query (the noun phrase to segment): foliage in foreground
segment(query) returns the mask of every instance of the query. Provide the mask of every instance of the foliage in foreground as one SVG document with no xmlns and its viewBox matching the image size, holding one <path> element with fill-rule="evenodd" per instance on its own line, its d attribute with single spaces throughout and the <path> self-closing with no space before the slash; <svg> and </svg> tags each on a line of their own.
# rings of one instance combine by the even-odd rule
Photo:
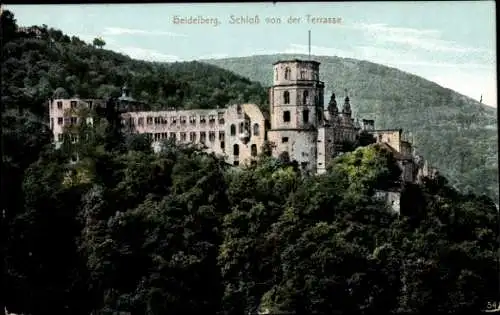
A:
<svg viewBox="0 0 500 315">
<path fill-rule="evenodd" d="M 461 194 L 449 187 L 442 177 L 404 188 L 400 217 L 390 212 L 384 203 L 374 197 L 374 191 L 392 182 L 399 174 L 392 156 L 375 145 L 359 148 L 336 159 L 326 175 L 304 178 L 293 163 L 265 156 L 255 165 L 245 168 L 230 168 L 215 156 L 204 154 L 195 148 L 166 143 L 161 154 L 153 154 L 140 136 L 112 138 L 118 132 L 105 128 L 90 129 L 96 135 L 76 147 L 80 160 L 75 165 L 68 164 L 70 152 L 54 150 L 43 136 L 27 138 L 16 136 L 28 130 L 44 136 L 45 126 L 26 116 L 2 116 L 3 128 L 2 141 L 8 144 L 2 167 L 11 175 L 2 186 L 2 196 L 12 196 L 5 205 L 6 215 L 3 223 L 5 264 L 2 296 L 9 311 L 30 314 L 109 314 L 120 311 L 136 314 L 245 314 L 256 311 L 331 314 L 475 314 L 493 300 L 496 287 L 496 207 L 488 197 Z"/>
</svg>

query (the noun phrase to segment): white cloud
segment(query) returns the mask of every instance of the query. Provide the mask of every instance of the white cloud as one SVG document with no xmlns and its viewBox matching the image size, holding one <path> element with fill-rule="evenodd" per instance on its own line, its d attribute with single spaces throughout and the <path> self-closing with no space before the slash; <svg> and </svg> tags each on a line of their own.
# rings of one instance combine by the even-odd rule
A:
<svg viewBox="0 0 500 315">
<path fill-rule="evenodd" d="M 343 27 L 362 31 L 368 37 L 380 43 L 388 43 L 405 45 L 414 49 L 421 49 L 429 51 L 451 52 L 458 53 L 468 53 L 472 52 L 489 53 L 493 53 L 484 49 L 464 46 L 460 45 L 456 42 L 440 39 L 441 33 L 440 31 L 427 29 L 421 29 L 398 27 L 392 27 L 385 24 L 374 24 L 357 23 L 344 25 Z"/>
<path fill-rule="evenodd" d="M 229 58 L 230 56 L 230 55 L 222 53 L 214 53 L 216 54 L 205 55 L 197 57 L 193 60 L 201 60 L 218 59 Z"/>
<path fill-rule="evenodd" d="M 150 30 L 132 29 L 128 28 L 110 27 L 106 27 L 103 33 L 105 35 L 111 36 L 128 35 L 134 35 L 157 36 L 180 37 L 187 37 L 185 36 L 187 35 L 178 33 L 156 30 Z"/>
<path fill-rule="evenodd" d="M 496 78 L 481 74 L 482 73 L 469 73 L 461 71 L 457 69 L 453 70 L 451 69 L 441 73 L 427 76 L 428 79 L 434 82 L 468 96 L 479 101 L 482 94 L 484 104 L 497 107 L 497 93 Z"/>
<path fill-rule="evenodd" d="M 491 70 L 496 68 L 494 61 L 487 63 L 453 62 L 449 61 L 445 62 L 434 59 L 429 60 L 425 60 L 410 49 L 391 49 L 372 46 L 356 46 L 350 55 L 352 58 L 367 60 L 378 63 L 394 66 L 406 65 L 417 66 L 423 66 L 445 68 L 481 69 Z"/>
<path fill-rule="evenodd" d="M 311 55 L 322 56 L 320 55 L 327 56 L 352 57 L 352 53 L 347 52 L 349 51 L 341 50 L 336 48 L 320 46 L 311 46 Z M 289 44 L 291 45 L 285 49 L 283 53 L 296 54 L 309 54 L 309 46 L 301 44 Z"/>
<path fill-rule="evenodd" d="M 165 54 L 156 50 L 140 48 L 141 47 L 117 47 L 115 50 L 124 54 L 128 55 L 132 58 L 135 59 L 148 61 L 165 62 L 170 62 L 183 61 L 178 56 Z"/>
</svg>

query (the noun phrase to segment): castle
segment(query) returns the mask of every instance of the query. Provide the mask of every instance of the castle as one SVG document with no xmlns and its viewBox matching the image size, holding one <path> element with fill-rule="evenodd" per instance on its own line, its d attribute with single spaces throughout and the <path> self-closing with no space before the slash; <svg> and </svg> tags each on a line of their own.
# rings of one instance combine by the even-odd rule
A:
<svg viewBox="0 0 500 315">
<path fill-rule="evenodd" d="M 132 132 L 149 134 L 153 142 L 154 149 L 158 149 L 163 139 L 171 138 L 180 143 L 194 143 L 203 145 L 205 150 L 224 157 L 225 161 L 233 165 L 251 164 L 255 161 L 266 142 L 271 144 L 273 157 L 287 155 L 290 160 L 296 161 L 304 172 L 320 174 L 326 172 L 326 167 L 334 157 L 342 153 L 345 142 L 354 142 L 362 131 L 372 134 L 377 142 L 393 152 L 402 170 L 401 182 L 416 182 L 420 177 L 430 175 L 429 168 L 422 158 L 414 155 L 411 143 L 403 138 L 401 129 L 381 130 L 374 130 L 374 121 L 365 119 L 360 123 L 352 118 L 350 99 L 346 94 L 341 110 L 337 104 L 336 95 L 332 94 L 327 105 L 324 105 L 324 82 L 319 80 L 319 62 L 294 59 L 276 62 L 273 66 L 273 85 L 269 89 L 269 114 L 262 112 L 256 104 L 238 104 L 216 109 L 145 111 L 142 103 L 133 99 L 125 86 L 122 91 L 122 96 L 118 99 L 121 112 L 122 124 Z M 79 118 L 72 109 L 100 107 L 104 106 L 105 101 L 101 99 L 54 99 L 49 102 L 50 126 L 53 131 L 55 144 L 60 146 L 66 126 L 76 125 Z M 396 196 L 388 192 L 383 195 L 389 199 L 398 199 L 396 190 Z M 77 142 L 76 136 L 69 138 Z"/>
</svg>

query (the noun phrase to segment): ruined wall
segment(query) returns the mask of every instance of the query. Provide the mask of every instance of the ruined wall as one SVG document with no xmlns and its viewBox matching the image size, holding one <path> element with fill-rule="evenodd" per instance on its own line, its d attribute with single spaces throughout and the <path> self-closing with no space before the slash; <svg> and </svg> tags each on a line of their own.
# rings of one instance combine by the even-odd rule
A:
<svg viewBox="0 0 500 315">
<path fill-rule="evenodd" d="M 256 104 L 243 104 L 241 105 L 233 105 L 226 110 L 225 118 L 227 122 L 225 129 L 225 140 L 227 148 L 226 151 L 226 161 L 231 164 L 238 165 L 248 164 L 255 160 L 260 153 L 265 140 L 266 131 L 265 126 L 265 118 Z"/>
<path fill-rule="evenodd" d="M 286 130 L 272 130 L 268 132 L 268 138 L 274 147 L 272 156 L 279 157 L 282 152 L 288 152 L 289 156 L 291 160 L 296 160 L 302 168 L 306 169 L 314 173 L 316 172 L 317 154 L 316 150 L 317 150 L 316 142 L 318 135 L 318 131 Z"/>
<path fill-rule="evenodd" d="M 377 143 L 383 143 L 383 142 L 387 143 L 398 152 L 401 152 L 401 136 L 402 130 L 400 129 L 396 129 L 392 130 L 372 130 L 374 131 L 366 130 L 375 137 Z"/>
<path fill-rule="evenodd" d="M 160 142 L 165 139 L 174 139 L 178 143 L 195 143 L 205 145 L 208 152 L 213 152 L 217 154 L 224 154 L 225 126 L 225 109 L 212 109 L 210 110 L 180 110 L 136 112 L 127 112 L 122 115 L 123 122 L 131 127 L 134 132 L 148 134 L 154 142 L 153 145 L 157 146 L 156 142 Z"/>
<path fill-rule="evenodd" d="M 333 158 L 335 151 L 334 131 L 335 132 L 334 128 L 330 127 L 323 127 L 318 129 L 317 148 L 317 170 L 318 174 L 322 174 L 326 172 L 326 168 Z"/>
<path fill-rule="evenodd" d="M 76 125 L 81 117 L 79 114 L 82 109 L 92 109 L 98 106 L 104 106 L 104 100 L 98 99 L 87 99 L 72 98 L 68 99 L 57 99 L 49 100 L 49 125 L 54 137 L 53 140 L 57 147 L 62 143 L 62 135 L 66 127 L 70 127 Z M 87 121 L 92 124 L 91 119 Z"/>
</svg>

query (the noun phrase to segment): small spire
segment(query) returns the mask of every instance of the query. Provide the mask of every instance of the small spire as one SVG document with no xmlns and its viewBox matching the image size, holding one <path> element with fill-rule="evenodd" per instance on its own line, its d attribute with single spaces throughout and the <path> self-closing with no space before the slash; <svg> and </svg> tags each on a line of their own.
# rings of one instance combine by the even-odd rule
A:
<svg viewBox="0 0 500 315">
<path fill-rule="evenodd" d="M 482 101 L 483 97 L 481 93 L 480 102 L 482 105 Z"/>
<path fill-rule="evenodd" d="M 338 109 L 336 99 L 335 93 L 332 93 L 331 96 L 328 106 L 328 108 L 329 112 L 333 115 L 336 115 L 338 113 Z"/>
<path fill-rule="evenodd" d="M 333 106 L 331 105 L 333 105 L 337 106 L 336 97 L 335 93 L 332 93 L 331 96 L 329 103 L 329 105 Z"/>
<path fill-rule="evenodd" d="M 351 110 L 350 101 L 347 93 L 347 89 L 344 89 L 345 93 L 345 100 L 342 112 L 344 114 L 349 115 L 351 114 Z"/>
</svg>

